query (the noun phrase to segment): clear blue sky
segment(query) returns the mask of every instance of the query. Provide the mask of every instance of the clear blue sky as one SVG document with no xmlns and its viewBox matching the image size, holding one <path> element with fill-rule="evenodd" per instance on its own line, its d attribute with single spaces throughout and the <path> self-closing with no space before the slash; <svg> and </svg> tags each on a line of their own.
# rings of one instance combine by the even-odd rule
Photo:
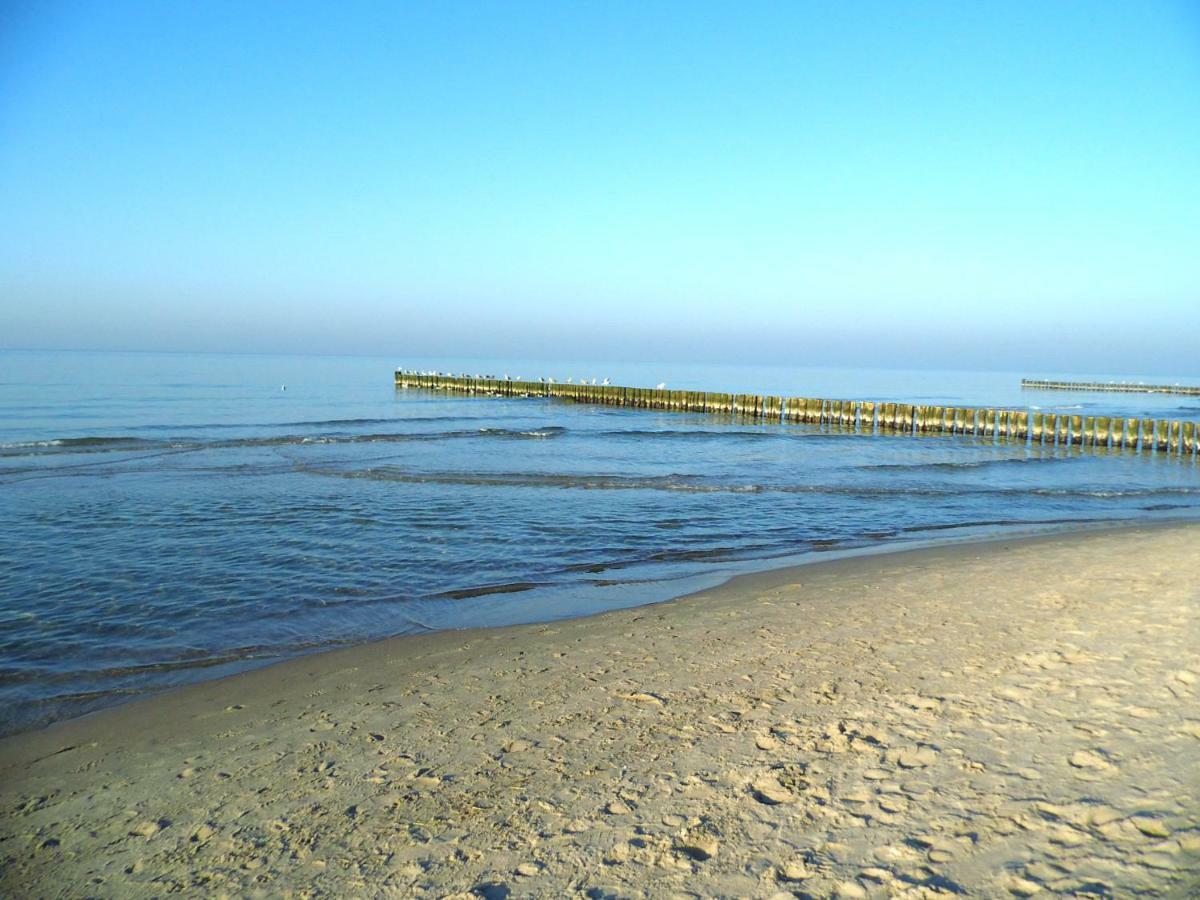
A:
<svg viewBox="0 0 1200 900">
<path fill-rule="evenodd" d="M 9 3 L 0 3 L 0 346 L 293 351 L 613 358 L 686 358 L 807 363 L 1011 366 L 1200 374 L 1200 6 L 1193 2 L 699 3 Z"/>
</svg>

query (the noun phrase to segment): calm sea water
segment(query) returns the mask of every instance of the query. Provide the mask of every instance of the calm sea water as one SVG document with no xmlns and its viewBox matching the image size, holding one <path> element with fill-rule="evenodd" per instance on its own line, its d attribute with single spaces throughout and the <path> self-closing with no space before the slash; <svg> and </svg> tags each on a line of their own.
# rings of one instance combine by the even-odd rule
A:
<svg viewBox="0 0 1200 900">
<path fill-rule="evenodd" d="M 967 373 L 363 358 L 3 352 L 0 360 L 0 731 L 14 731 L 114 703 L 122 698 L 229 672 L 300 652 L 407 632 L 552 619 L 666 599 L 752 568 L 845 550 L 1090 522 L 1195 517 L 1200 513 L 1200 465 L 1124 452 L 1096 454 L 948 436 L 903 439 L 826 433 L 816 426 L 733 423 L 701 415 L 577 406 L 555 401 L 449 397 L 393 388 L 395 366 L 539 377 L 608 378 L 621 384 L 965 405 L 1037 406 L 1047 410 L 1200 419 L 1200 401 L 1168 396 L 1021 393 L 1020 374 L 1107 379 L 1106 373 Z M 1150 374 L 1144 381 L 1188 381 L 1177 376 Z"/>
</svg>

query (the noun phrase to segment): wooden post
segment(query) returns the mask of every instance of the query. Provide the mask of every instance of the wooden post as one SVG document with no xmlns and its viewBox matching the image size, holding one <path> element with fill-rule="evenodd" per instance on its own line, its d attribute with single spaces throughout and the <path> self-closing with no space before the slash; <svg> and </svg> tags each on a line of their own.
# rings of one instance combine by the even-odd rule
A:
<svg viewBox="0 0 1200 900">
<path fill-rule="evenodd" d="M 1154 420 L 1150 419 L 1140 419 L 1140 437 L 1139 448 L 1143 451 L 1153 451 L 1154 447 Z"/>
<path fill-rule="evenodd" d="M 963 412 L 964 416 L 964 423 L 963 434 L 970 435 L 975 435 L 977 411 L 973 408 L 964 408 Z"/>
<path fill-rule="evenodd" d="M 1094 446 L 1095 442 L 1095 437 L 1096 419 L 1092 416 L 1084 417 L 1083 426 L 1083 441 L 1086 446 Z"/>
<path fill-rule="evenodd" d="M 1169 452 L 1173 455 L 1178 455 L 1181 443 L 1181 422 L 1177 420 L 1170 423 L 1169 432 Z"/>
<path fill-rule="evenodd" d="M 1016 440 L 1024 442 L 1028 441 L 1030 431 L 1029 426 L 1029 413 L 1025 411 L 1018 411 L 1012 414 L 1013 424 L 1012 435 Z"/>
<path fill-rule="evenodd" d="M 1196 451 L 1197 446 L 1196 435 L 1196 426 L 1194 422 L 1184 422 L 1182 428 L 1182 449 L 1184 456 L 1189 457 L 1193 455 Z"/>
<path fill-rule="evenodd" d="M 1158 420 L 1155 425 L 1155 449 L 1161 452 L 1168 450 L 1168 432 L 1169 424 L 1167 420 Z"/>
<path fill-rule="evenodd" d="M 1055 415 L 1055 424 L 1054 428 L 1055 444 L 1065 445 L 1070 436 L 1068 429 L 1069 427 L 1069 420 L 1066 415 Z"/>
<path fill-rule="evenodd" d="M 1082 444 L 1083 436 L 1083 421 L 1081 416 L 1075 415 L 1070 416 L 1070 444 L 1078 446 Z"/>
<path fill-rule="evenodd" d="M 1138 444 L 1138 420 L 1135 418 L 1129 418 L 1124 420 L 1124 432 L 1122 436 L 1121 446 L 1128 449 L 1136 449 Z"/>
</svg>

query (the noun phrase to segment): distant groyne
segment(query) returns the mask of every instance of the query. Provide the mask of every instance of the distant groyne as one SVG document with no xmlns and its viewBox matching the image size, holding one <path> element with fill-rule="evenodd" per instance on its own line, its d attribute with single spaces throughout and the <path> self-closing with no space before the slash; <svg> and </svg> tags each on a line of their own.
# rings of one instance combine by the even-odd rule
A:
<svg viewBox="0 0 1200 900">
<path fill-rule="evenodd" d="M 505 397 L 547 397 L 578 403 L 723 415 L 749 420 L 814 424 L 862 434 L 918 435 L 923 434 L 956 434 L 1045 445 L 1134 450 L 1196 459 L 1200 428 L 1194 421 L 1067 415 L 1013 409 L 948 407 L 890 402 L 825 399 L 564 383 L 420 373 L 397 369 L 394 380 L 397 387 Z"/>
<path fill-rule="evenodd" d="M 1088 392 L 1129 393 L 1156 393 L 1189 396 L 1200 396 L 1200 386 L 1160 385 L 1152 385 L 1128 383 L 1078 382 L 1032 379 L 1021 379 L 1021 389 Z"/>
</svg>

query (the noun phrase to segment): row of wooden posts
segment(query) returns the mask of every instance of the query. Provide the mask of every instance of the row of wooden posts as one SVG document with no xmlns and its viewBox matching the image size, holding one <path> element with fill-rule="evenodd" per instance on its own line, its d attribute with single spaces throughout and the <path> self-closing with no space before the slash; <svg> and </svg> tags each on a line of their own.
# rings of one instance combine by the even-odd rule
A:
<svg viewBox="0 0 1200 900">
<path fill-rule="evenodd" d="M 1077 382 L 1030 379 L 1021 379 L 1022 389 L 1045 390 L 1056 390 L 1086 392 L 1153 393 L 1171 394 L 1189 396 L 1200 396 L 1200 386 L 1162 385 L 1152 385 L 1124 383 Z"/>
<path fill-rule="evenodd" d="M 1189 421 L 1069 415 L 993 408 L 976 409 L 887 402 L 838 400 L 547 382 L 430 374 L 396 370 L 395 386 L 508 397 L 550 397 L 580 403 L 725 415 L 750 419 L 825 425 L 867 434 L 961 434 L 1053 445 L 1140 450 L 1195 457 L 1200 441 L 1200 426 Z"/>
</svg>

